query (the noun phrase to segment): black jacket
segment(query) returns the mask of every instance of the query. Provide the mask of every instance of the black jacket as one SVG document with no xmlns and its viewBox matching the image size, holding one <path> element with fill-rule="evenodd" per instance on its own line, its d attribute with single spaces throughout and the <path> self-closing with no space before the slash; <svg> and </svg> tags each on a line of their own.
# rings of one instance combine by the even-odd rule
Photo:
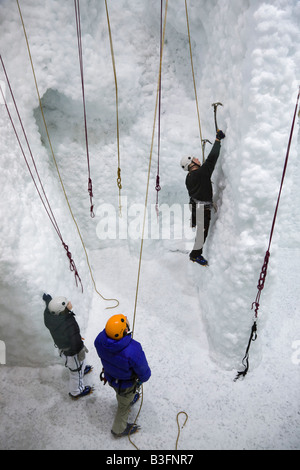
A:
<svg viewBox="0 0 300 470">
<path fill-rule="evenodd" d="M 213 193 L 211 181 L 211 176 L 213 172 L 220 153 L 220 149 L 221 147 L 220 142 L 216 140 L 205 162 L 196 170 L 189 172 L 186 178 L 186 186 L 190 197 L 194 200 L 212 202 L 213 197 Z"/>
<path fill-rule="evenodd" d="M 75 319 L 75 314 L 72 312 L 62 313 L 58 315 L 51 313 L 48 308 L 48 304 L 46 301 L 47 307 L 44 312 L 44 321 L 45 325 L 49 330 L 55 344 L 58 348 L 63 350 L 66 356 L 72 356 L 79 353 L 84 346 L 83 342 L 81 338 L 79 325 Z"/>
</svg>

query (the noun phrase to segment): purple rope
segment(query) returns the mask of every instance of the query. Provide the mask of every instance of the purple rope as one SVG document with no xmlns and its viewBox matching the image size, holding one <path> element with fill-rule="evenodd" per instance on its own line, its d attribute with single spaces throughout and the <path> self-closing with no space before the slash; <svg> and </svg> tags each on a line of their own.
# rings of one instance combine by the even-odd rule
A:
<svg viewBox="0 0 300 470">
<path fill-rule="evenodd" d="M 37 168 L 29 143 L 18 108 L 15 99 L 10 83 L 4 64 L 3 60 L 0 54 L 0 59 L 4 72 L 13 102 L 23 133 L 31 158 L 38 180 L 40 184 L 43 195 L 43 197 L 39 189 L 36 181 L 27 159 L 23 148 L 10 112 L 5 98 L 1 87 L 1 91 L 2 97 L 10 120 L 16 137 L 18 142 L 25 161 L 27 167 L 37 192 L 43 205 L 46 212 L 57 234 L 61 241 L 63 246 L 67 253 L 68 258 L 70 263 L 70 269 L 73 273 L 74 271 L 76 286 L 78 286 L 78 282 L 79 280 L 83 293 L 83 286 L 74 261 L 68 247 L 65 243 L 47 197 L 39 174 Z"/>
<path fill-rule="evenodd" d="M 92 198 L 93 198 L 92 184 L 90 166 L 90 162 L 88 140 L 87 120 L 86 111 L 85 97 L 84 80 L 83 57 L 82 48 L 81 25 L 80 17 L 79 0 L 74 0 L 75 8 L 76 25 L 78 45 L 79 61 L 81 77 L 82 92 L 84 121 L 85 133 L 86 149 L 87 155 L 88 177 L 88 191 L 90 198 L 90 214 L 92 218 L 96 216 L 95 215 L 93 209 L 94 207 Z"/>
<path fill-rule="evenodd" d="M 156 184 L 155 188 L 157 192 L 156 199 L 156 208 L 158 205 L 158 193 L 161 189 L 160 182 L 159 170 L 160 150 L 160 138 L 161 116 L 161 66 L 160 66 L 159 87 L 159 99 L 158 120 L 158 160 L 157 169 Z M 161 4 L 160 23 L 160 65 L 161 65 L 162 43 L 162 16 L 163 4 L 163 0 L 161 0 Z"/>
</svg>

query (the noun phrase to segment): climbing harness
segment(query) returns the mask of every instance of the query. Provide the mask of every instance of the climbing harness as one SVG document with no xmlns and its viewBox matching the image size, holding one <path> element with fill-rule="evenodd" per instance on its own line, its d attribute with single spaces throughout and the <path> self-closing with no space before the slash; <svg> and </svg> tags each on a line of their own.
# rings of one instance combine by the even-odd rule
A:
<svg viewBox="0 0 300 470">
<path fill-rule="evenodd" d="M 107 19 L 108 28 L 110 43 L 111 54 L 113 69 L 115 85 L 115 92 L 116 98 L 115 96 L 116 106 L 116 116 L 117 138 L 117 149 L 118 159 L 117 180 L 117 184 L 119 191 L 119 213 L 120 217 L 122 216 L 121 195 L 122 184 L 121 183 L 121 179 L 120 156 L 120 149 L 119 126 L 119 122 L 118 99 L 118 89 L 116 69 L 114 53 L 112 38 L 110 23 L 108 8 L 107 4 L 107 0 L 105 0 L 105 3 Z"/>
<path fill-rule="evenodd" d="M 104 369 L 103 367 L 99 377 L 101 382 L 103 382 L 103 385 L 106 385 L 107 381 L 107 379 L 105 377 L 104 373 Z"/>
<path fill-rule="evenodd" d="M 81 78 L 82 94 L 83 103 L 84 125 L 85 129 L 86 151 L 87 155 L 88 175 L 88 191 L 90 198 L 90 215 L 93 219 L 95 216 L 94 212 L 93 197 L 93 193 L 91 176 L 90 165 L 89 149 L 88 142 L 88 133 L 87 124 L 86 107 L 85 98 L 84 79 L 83 58 L 82 45 L 81 30 L 80 11 L 79 0 L 74 0 L 75 9 L 76 25 L 78 46 L 79 60 Z"/>
<path fill-rule="evenodd" d="M 19 3 L 19 0 L 16 0 L 18 7 L 21 21 L 27 46 L 30 61 L 34 80 L 38 98 L 40 110 L 45 128 L 46 133 L 50 148 L 51 153 L 56 169 L 58 176 L 62 189 L 67 204 L 72 218 L 77 230 L 83 249 L 85 254 L 88 267 L 95 292 L 105 301 L 112 301 L 116 302 L 116 305 L 109 307 L 105 307 L 108 309 L 116 308 L 119 304 L 119 300 L 112 298 L 106 298 L 98 291 L 89 260 L 88 254 L 78 224 L 76 220 L 69 202 L 63 182 L 60 173 L 53 149 L 45 117 L 40 95 L 35 72 L 29 44 L 28 37 L 26 31 L 25 25 Z"/>
<path fill-rule="evenodd" d="M 191 39 L 189 23 L 187 0 L 185 0 L 185 4 L 186 18 L 188 35 L 190 56 L 191 66 L 193 81 L 195 97 L 196 106 L 198 122 L 200 138 L 202 154 L 202 160 L 204 164 L 205 159 L 204 154 L 202 134 L 200 117 L 198 101 L 197 95 L 197 91 L 195 77 L 192 52 Z"/>
<path fill-rule="evenodd" d="M 241 377 L 245 377 L 248 371 L 249 367 L 249 353 L 251 342 L 257 340 L 257 324 L 258 312 L 260 304 L 260 298 L 265 282 L 270 255 L 270 249 L 279 205 L 282 190 L 286 171 L 287 167 L 290 149 L 294 128 L 298 106 L 300 94 L 300 86 L 299 89 L 297 99 L 291 128 L 282 175 L 278 197 L 272 223 L 267 250 L 265 256 L 263 264 L 259 278 L 257 288 L 258 290 L 257 295 L 255 300 L 252 304 L 252 310 L 254 307 L 254 321 L 251 330 L 250 338 L 249 339 L 244 358 L 243 357 L 242 363 L 245 370 L 237 372 L 236 378 L 233 380 L 235 381 Z"/>
<path fill-rule="evenodd" d="M 76 285 L 77 287 L 79 281 L 83 292 L 83 286 L 74 261 L 73 261 L 71 253 L 68 246 L 64 241 L 60 230 L 52 210 L 41 180 L 29 143 L 18 108 L 15 99 L 1 54 L 0 59 L 10 94 L 13 102 L 28 149 L 40 188 L 39 188 L 36 180 L 25 153 L 11 114 L 1 86 L 0 86 L 2 98 L 4 103 L 16 137 L 25 161 L 27 167 L 41 201 L 48 216 L 66 252 L 70 265 L 70 270 L 74 272 Z"/>
</svg>

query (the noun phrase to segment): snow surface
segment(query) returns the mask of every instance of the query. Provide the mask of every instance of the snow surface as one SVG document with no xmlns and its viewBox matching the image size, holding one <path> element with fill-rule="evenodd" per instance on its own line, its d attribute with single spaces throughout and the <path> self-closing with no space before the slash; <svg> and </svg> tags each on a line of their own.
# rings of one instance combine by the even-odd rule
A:
<svg viewBox="0 0 300 470">
<path fill-rule="evenodd" d="M 143 429 L 133 439 L 140 450 L 174 450 L 177 433 L 176 414 L 183 409 L 189 418 L 180 435 L 178 449 L 300 449 L 299 371 L 300 361 L 299 287 L 300 171 L 299 122 L 296 126 L 273 240 L 268 274 L 259 309 L 258 340 L 251 345 L 249 373 L 243 381 L 233 381 L 244 354 L 253 320 L 252 303 L 269 236 L 300 79 L 299 40 L 300 4 L 297 0 L 260 1 L 256 0 L 192 0 L 188 2 L 195 71 L 203 137 L 214 140 L 212 102 L 221 101 L 217 121 L 226 134 L 213 178 L 218 213 L 214 214 L 205 250 L 210 266 L 206 270 L 189 262 L 187 254 L 193 242 L 181 239 L 147 239 L 144 244 L 134 337 L 142 343 L 152 371 L 152 377 L 144 386 L 144 399 L 139 421 Z M 96 218 L 90 219 L 81 88 L 73 1 L 20 1 L 51 141 L 70 203 L 85 243 L 98 289 L 106 298 L 118 298 L 120 307 L 108 310 L 115 303 L 103 301 L 93 288 L 82 244 L 66 203 L 46 139 L 17 3 L 0 0 L 1 52 L 36 163 L 64 239 L 69 246 L 85 290 L 76 287 L 65 252 L 38 199 L 4 106 L 0 105 L 1 203 L 1 297 L 0 338 L 6 344 L 7 364 L 0 367 L 1 449 L 83 449 L 134 450 L 128 439 L 116 440 L 109 435 L 116 405 L 113 390 L 97 381 L 101 366 L 92 343 L 110 315 L 123 312 L 133 321 L 140 239 L 99 239 L 102 205 L 111 203 L 118 213 L 116 121 L 114 83 L 104 1 L 91 0 L 81 3 L 83 54 L 90 154 Z M 108 1 L 118 79 L 122 192 L 129 206 L 144 204 L 159 64 L 160 1 Z M 183 2 L 169 2 L 162 74 L 161 154 L 160 163 L 161 187 L 159 204 L 186 204 L 188 200 L 179 160 L 185 153 L 200 156 L 198 128 Z M 94 394 L 76 403 L 67 398 L 67 371 L 62 365 L 43 322 L 43 292 L 70 297 L 95 371 L 86 380 L 95 387 Z M 157 151 L 154 147 L 148 206 L 154 205 Z M 6 86 L 7 105 L 13 105 Z M 1 86 L 5 83 L 4 73 L 0 70 Z"/>
</svg>

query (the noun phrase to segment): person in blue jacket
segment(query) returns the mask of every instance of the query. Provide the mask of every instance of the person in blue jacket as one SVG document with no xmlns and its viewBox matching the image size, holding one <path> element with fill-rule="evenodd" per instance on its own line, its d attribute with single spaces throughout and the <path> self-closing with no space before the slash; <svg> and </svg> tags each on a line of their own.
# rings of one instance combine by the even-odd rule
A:
<svg viewBox="0 0 300 470">
<path fill-rule="evenodd" d="M 94 344 L 103 366 L 103 370 L 99 377 L 115 389 L 118 406 L 111 432 L 116 437 L 120 437 L 135 433 L 140 427 L 133 423 L 128 423 L 128 418 L 131 407 L 139 397 L 138 387 L 150 378 L 151 372 L 144 352 L 140 343 L 134 340 L 131 335 L 129 323 L 127 317 L 121 314 L 118 314 L 111 317 L 107 322 L 104 330 L 100 332 L 95 340 Z"/>
</svg>

